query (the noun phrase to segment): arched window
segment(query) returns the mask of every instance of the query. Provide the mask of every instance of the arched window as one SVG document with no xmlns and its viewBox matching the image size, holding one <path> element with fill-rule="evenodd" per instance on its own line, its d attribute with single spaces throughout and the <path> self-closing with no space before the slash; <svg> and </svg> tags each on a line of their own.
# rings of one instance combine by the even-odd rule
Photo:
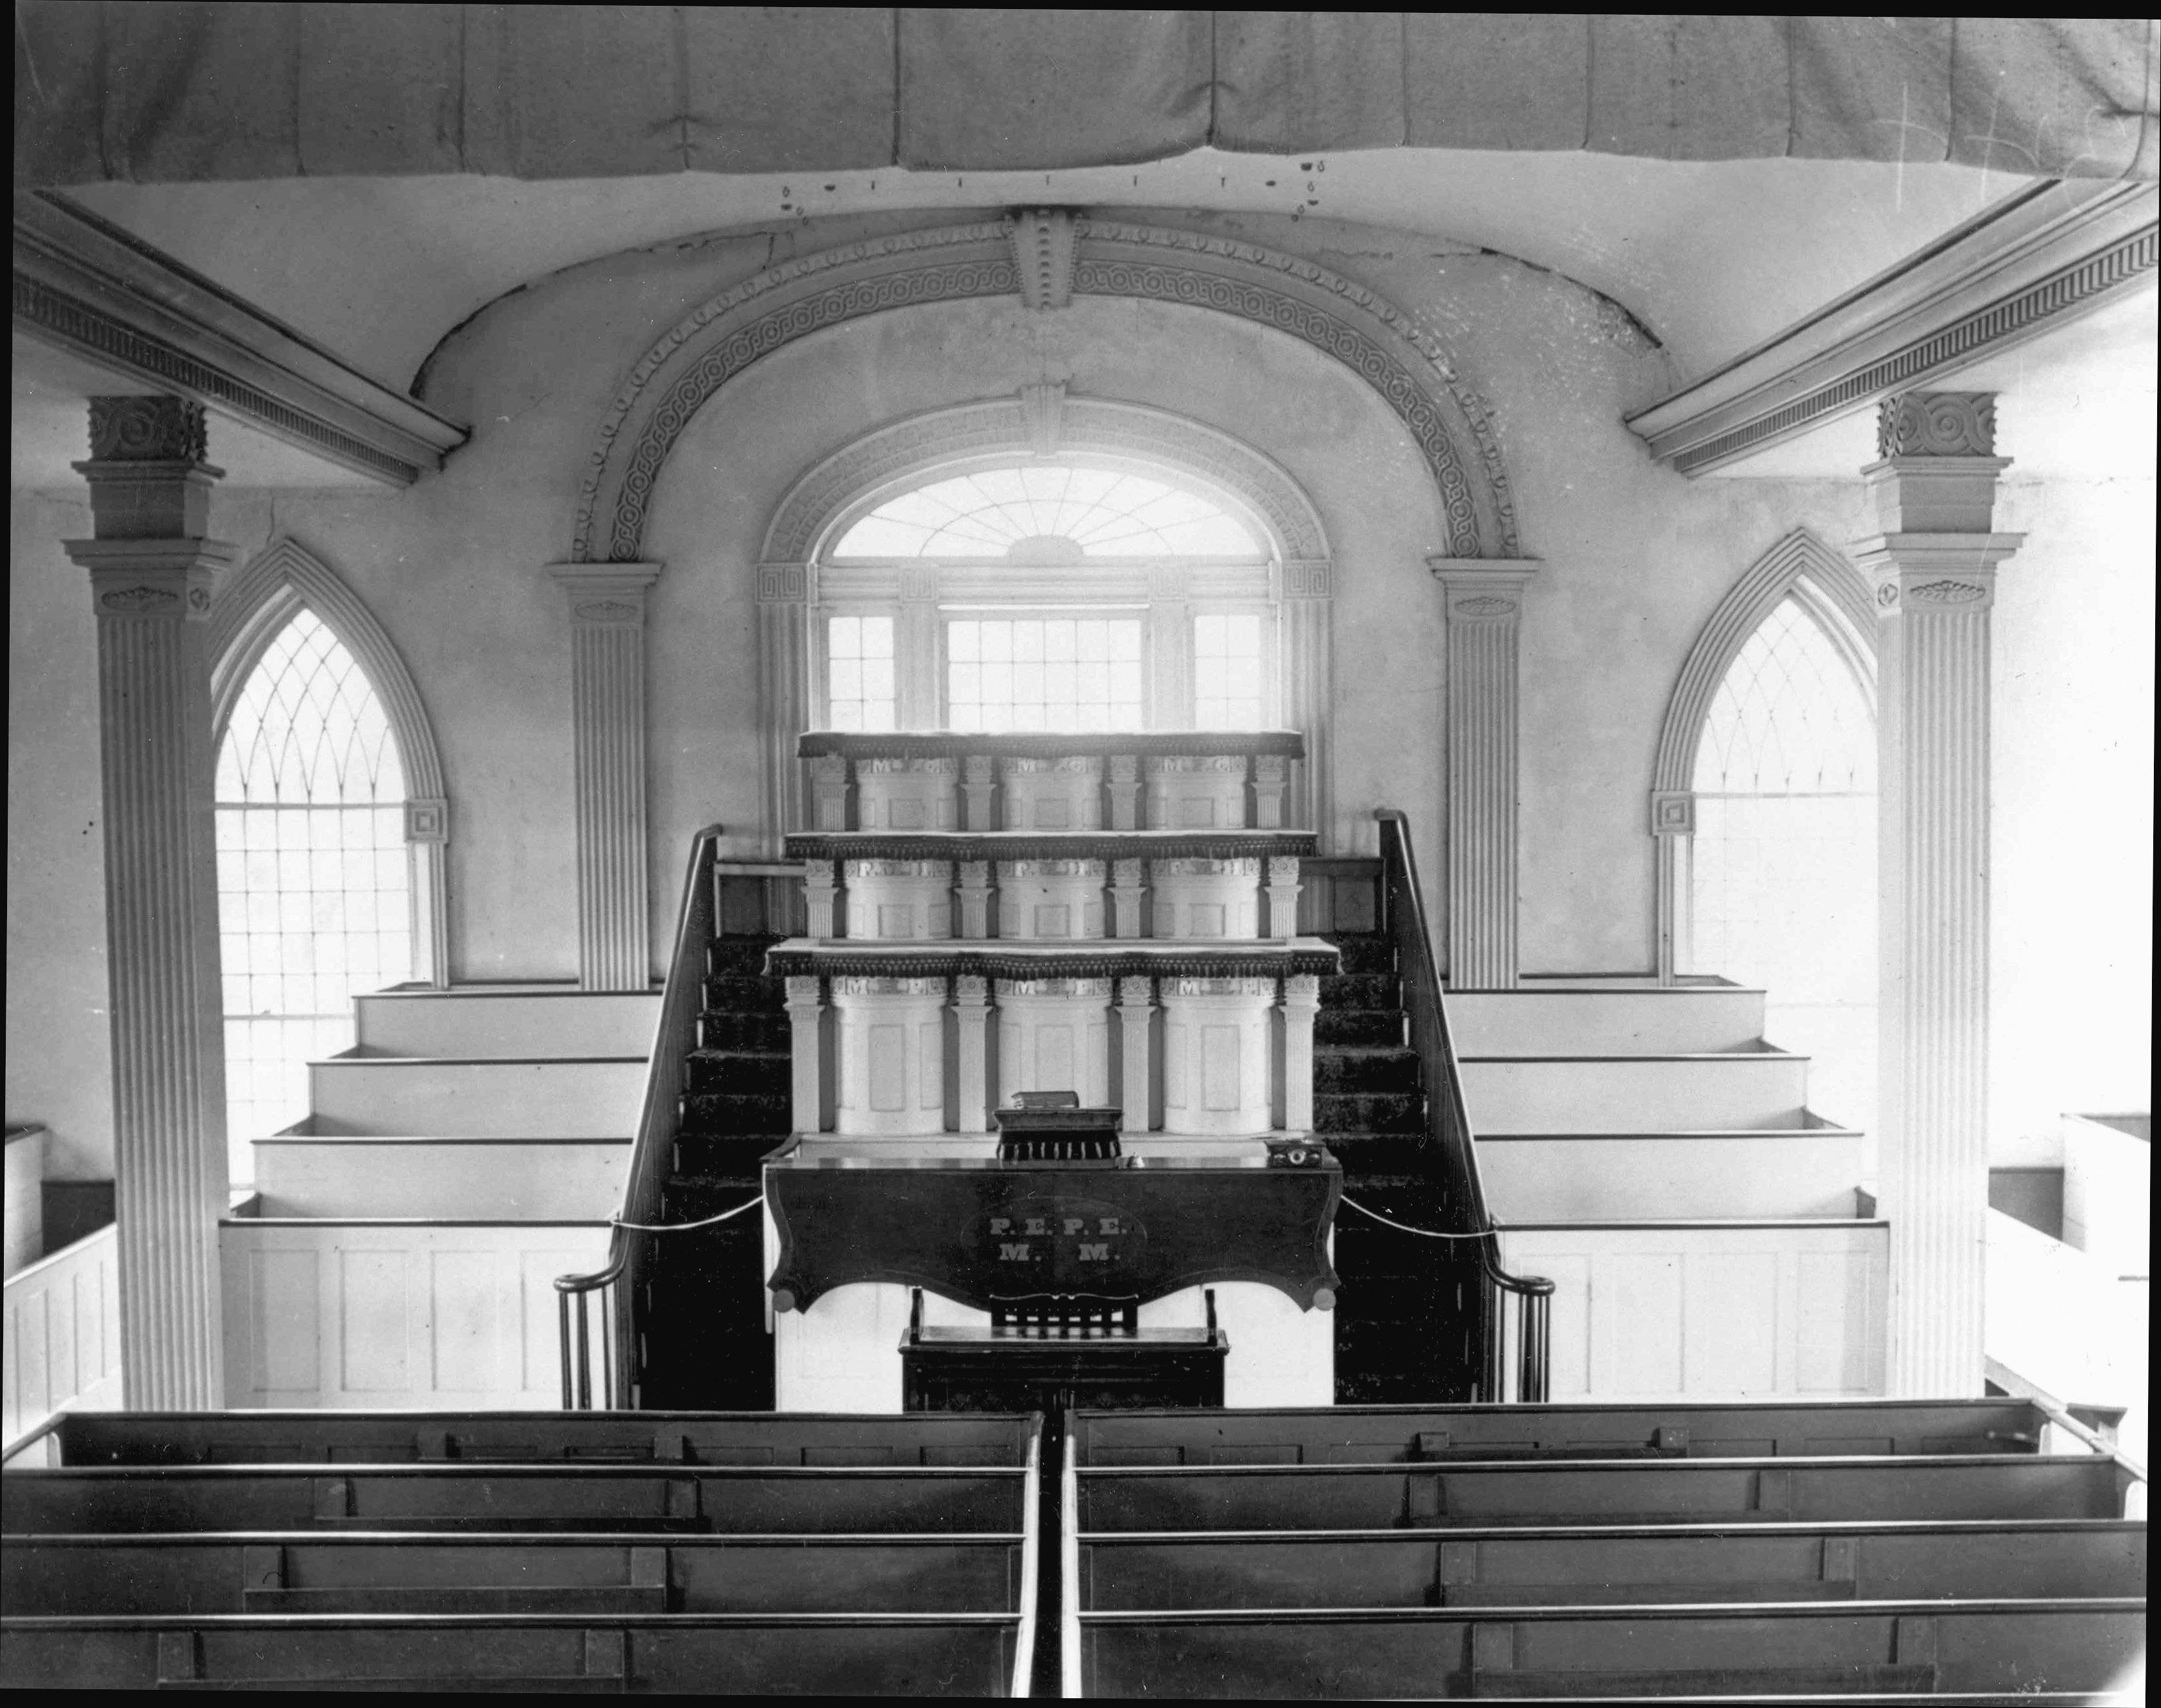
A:
<svg viewBox="0 0 2161 1708">
<path fill-rule="evenodd" d="M 406 768 L 388 717 L 366 671 L 315 612 L 302 603 L 268 643 L 233 701 L 217 753 L 215 791 L 230 1138 L 235 1179 L 253 1178 L 248 1141 L 286 1127 L 308 1112 L 307 1062 L 351 1047 L 354 995 L 406 981 L 412 974 L 411 889 L 405 817 Z"/>
<path fill-rule="evenodd" d="M 1864 648 L 1836 604 L 1802 578 L 1742 643 L 1712 696 L 1702 728 L 1692 781 L 1695 825 L 1690 893 L 1691 971 L 1715 974 L 1768 990 L 1766 1035 L 1775 1044 L 1812 1056 L 1810 1102 L 1841 1120 L 1862 1125 L 1872 1116 L 1876 967 L 1876 735 Z"/>
<path fill-rule="evenodd" d="M 1016 459 L 935 476 L 846 518 L 820 565 L 814 637 L 812 720 L 831 728 L 1002 731 L 1263 727 L 1280 719 L 1280 632 L 1272 589 L 1274 556 L 1261 530 L 1226 501 L 1169 471 L 1141 470 L 1107 459 Z"/>
</svg>

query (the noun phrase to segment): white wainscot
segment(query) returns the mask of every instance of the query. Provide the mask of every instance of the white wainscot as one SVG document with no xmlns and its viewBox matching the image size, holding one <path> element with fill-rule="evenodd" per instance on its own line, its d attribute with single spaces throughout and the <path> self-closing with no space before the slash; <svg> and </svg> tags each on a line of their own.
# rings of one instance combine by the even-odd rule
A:
<svg viewBox="0 0 2161 1708">
<path fill-rule="evenodd" d="M 1552 1279 L 1550 1399 L 1558 1402 L 1880 1396 L 1885 1390 L 1885 1329 L 1888 1237 L 1885 1223 L 1856 1221 L 1711 1226 L 1518 1226 L 1502 1232 L 1502 1263 L 1512 1273 Z M 1513 1399 L 1515 1302 L 1508 1301 L 1509 1399 Z"/>
<path fill-rule="evenodd" d="M 894 1413 L 903 1409 L 900 1343 L 909 1322 L 909 1289 L 892 1284 L 856 1284 L 831 1289 L 805 1310 L 775 1314 L 776 1405 L 782 1411 Z M 1333 1312 L 1304 1310 L 1273 1288 L 1250 1282 L 1215 1284 L 1218 1325 L 1230 1341 L 1225 1377 L 1226 1404 L 1232 1407 L 1316 1407 L 1333 1403 Z M 1199 1327 L 1205 1325 L 1204 1290 L 1196 1287 L 1141 1306 L 1142 1327 Z M 988 1315 L 926 1293 L 924 1318 L 927 1325 L 982 1327 Z"/>
<path fill-rule="evenodd" d="M 604 1263 L 610 1234 L 605 1224 L 277 1222 L 234 1217 L 221 1224 L 227 1403 L 237 1407 L 427 1409 L 552 1409 L 561 1403 L 555 1278 L 596 1270 Z"/>
<path fill-rule="evenodd" d="M 9 1448 L 62 1409 L 112 1409 L 122 1403 L 118 1316 L 117 1228 L 108 1226 L 7 1278 L 0 1316 L 0 1440 Z"/>
</svg>

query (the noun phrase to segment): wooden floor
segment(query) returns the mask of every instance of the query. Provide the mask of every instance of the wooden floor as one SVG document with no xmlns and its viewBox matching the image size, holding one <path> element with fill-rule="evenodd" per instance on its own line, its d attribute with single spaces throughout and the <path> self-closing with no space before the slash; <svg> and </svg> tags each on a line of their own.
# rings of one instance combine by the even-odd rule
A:
<svg viewBox="0 0 2161 1708">
<path fill-rule="evenodd" d="M 1284 1697 L 1821 1698 L 1916 1695 L 2102 1701 L 2143 1655 L 2146 1559 L 2143 1475 L 2033 1404 L 2000 1401 L 1816 1405 L 1454 1407 L 1074 1414 L 1047 1436 L 1037 1418 L 678 1414 L 89 1415 L 63 1419 L 0 1476 L 0 1685 L 58 1687 Z M 1041 1458 L 1063 1436 L 1062 1465 L 1046 1486 Z"/>
</svg>

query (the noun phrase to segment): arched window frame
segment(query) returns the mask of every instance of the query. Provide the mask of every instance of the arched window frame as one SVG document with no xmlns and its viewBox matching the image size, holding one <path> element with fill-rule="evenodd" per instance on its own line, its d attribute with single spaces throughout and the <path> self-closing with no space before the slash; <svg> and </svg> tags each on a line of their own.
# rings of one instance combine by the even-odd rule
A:
<svg viewBox="0 0 2161 1708">
<path fill-rule="evenodd" d="M 1108 557 L 1086 560 L 1086 571 L 1110 597 L 1148 608 L 1149 698 L 1159 727 L 1190 723 L 1193 608 L 1265 610 L 1274 622 L 1268 688 L 1276 721 L 1305 733 L 1308 760 L 1294 768 L 1288 810 L 1320 832 L 1324 852 L 1343 839 L 1332 820 L 1330 669 L 1332 573 L 1327 537 L 1311 501 L 1279 465 L 1228 435 L 1168 412 L 1099 398 L 1068 398 L 1060 385 L 1034 385 L 1016 397 L 961 406 L 889 424 L 829 456 L 799 479 L 774 513 L 758 574 L 760 685 L 766 781 L 764 834 L 770 846 L 805 822 L 805 778 L 794 742 L 826 705 L 821 618 L 828 615 L 889 614 L 894 617 L 903 726 L 940 705 L 937 608 L 1001 577 L 1009 599 L 1013 566 L 997 559 L 831 560 L 831 548 L 857 520 L 898 494 L 957 475 L 1034 461 L 1120 469 L 1201 493 L 1242 521 L 1263 549 L 1252 559 Z"/>
<path fill-rule="evenodd" d="M 1790 597 L 1814 620 L 1850 670 L 1872 716 L 1876 707 L 1876 618 L 1867 581 L 1848 560 L 1804 527 L 1784 536 L 1729 590 L 1694 643 L 1669 704 L 1660 737 L 1650 799 L 1649 827 L 1656 843 L 1657 972 L 1660 984 L 1672 984 L 1691 963 L 1691 914 L 1696 797 L 1693 786 L 1698 753 L 1715 696 L 1743 647 L 1778 605 Z"/>
<path fill-rule="evenodd" d="M 404 831 L 412 905 L 410 917 L 413 979 L 438 989 L 450 986 L 446 860 L 450 810 L 437 743 L 415 684 L 390 637 L 363 602 L 326 564 L 289 537 L 275 541 L 216 591 L 210 615 L 213 752 L 221 745 L 242 690 L 273 641 L 301 607 L 310 610 L 360 664 L 390 723 L 405 775 Z"/>
</svg>

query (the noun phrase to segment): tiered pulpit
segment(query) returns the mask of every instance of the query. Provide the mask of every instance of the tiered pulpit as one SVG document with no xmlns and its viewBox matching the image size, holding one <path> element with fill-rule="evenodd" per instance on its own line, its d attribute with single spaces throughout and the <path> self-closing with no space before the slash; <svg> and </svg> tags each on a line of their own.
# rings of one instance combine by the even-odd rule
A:
<svg viewBox="0 0 2161 1708">
<path fill-rule="evenodd" d="M 910 1405 L 1110 1403 L 1327 1403 L 1333 1383 L 1329 1238 L 1341 1171 L 1312 1138 L 1312 1034 L 1320 977 L 1339 969 L 1333 945 L 1295 935 L 1299 860 L 1315 851 L 1314 833 L 1281 824 L 1289 768 L 1304 752 L 1295 732 L 1133 735 L 810 734 L 799 749 L 811 767 L 816 829 L 788 838 L 789 856 L 803 861 L 811 935 L 775 945 L 768 970 L 788 980 L 794 1138 L 767 1164 L 783 1405 L 837 1403 L 816 1372 L 848 1373 L 851 1337 L 864 1361 L 891 1361 L 896 1336 L 875 1310 L 812 1309 L 831 1289 L 861 1282 L 916 1290 L 900 1347 Z M 1000 1148 L 999 1117 L 1044 1094 L 1096 1114 L 1092 1138 Z"/>
</svg>

